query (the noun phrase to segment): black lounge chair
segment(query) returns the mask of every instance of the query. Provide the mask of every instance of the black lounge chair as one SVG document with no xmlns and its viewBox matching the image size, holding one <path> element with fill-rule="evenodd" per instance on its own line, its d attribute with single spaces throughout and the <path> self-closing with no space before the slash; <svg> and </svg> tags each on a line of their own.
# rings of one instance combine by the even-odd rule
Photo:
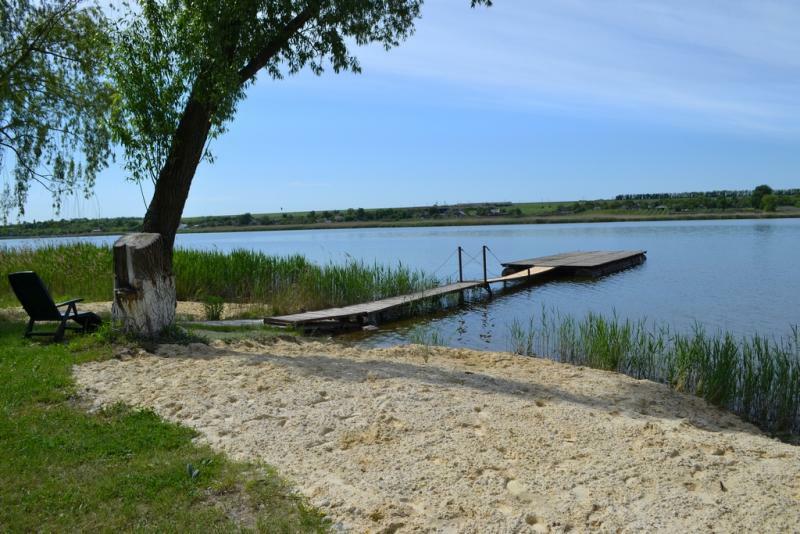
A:
<svg viewBox="0 0 800 534">
<path fill-rule="evenodd" d="M 28 337 L 36 335 L 47 336 L 53 336 L 55 341 L 61 341 L 67 329 L 79 331 L 84 333 L 97 328 L 102 322 L 101 318 L 93 312 L 78 313 L 76 305 L 82 298 L 74 299 L 57 304 L 53 300 L 48 290 L 41 279 L 35 272 L 27 271 L 8 274 L 10 284 L 15 294 L 30 318 L 24 336 Z M 59 324 L 55 331 L 47 332 L 33 332 L 33 326 L 36 321 L 58 322 Z M 68 326 L 70 320 L 75 321 L 79 326 Z M 59 308 L 66 306 L 66 311 L 62 314 Z"/>
</svg>

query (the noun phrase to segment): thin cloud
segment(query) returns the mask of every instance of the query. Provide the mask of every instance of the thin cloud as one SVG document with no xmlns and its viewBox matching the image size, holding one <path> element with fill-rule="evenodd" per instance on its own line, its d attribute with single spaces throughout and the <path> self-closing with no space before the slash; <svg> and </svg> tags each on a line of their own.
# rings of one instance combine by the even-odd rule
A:
<svg viewBox="0 0 800 534">
<path fill-rule="evenodd" d="M 417 34 L 400 48 L 387 54 L 372 48 L 360 53 L 366 72 L 459 85 L 482 94 L 488 100 L 495 98 L 515 103 L 567 109 L 575 105 L 602 113 L 610 108 L 666 120 L 680 120 L 717 128 L 795 135 L 800 134 L 800 9 L 794 1 L 687 1 L 505 0 L 488 9 L 470 10 L 457 0 L 426 4 Z"/>
</svg>

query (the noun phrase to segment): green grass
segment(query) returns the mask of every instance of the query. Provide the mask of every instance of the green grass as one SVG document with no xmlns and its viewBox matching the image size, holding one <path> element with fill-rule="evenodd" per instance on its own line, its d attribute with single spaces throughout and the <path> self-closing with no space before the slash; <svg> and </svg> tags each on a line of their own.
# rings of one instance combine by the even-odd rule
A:
<svg viewBox="0 0 800 534">
<path fill-rule="evenodd" d="M 510 325 L 509 336 L 510 349 L 517 354 L 547 357 L 572 364 L 620 372 L 635 377 L 666 383 L 678 390 L 695 394 L 718 406 L 726 408 L 768 431 L 779 435 L 800 434 L 800 328 L 794 327 L 788 338 L 774 340 L 761 336 L 738 338 L 729 333 L 708 334 L 699 325 L 689 334 L 672 332 L 669 328 L 644 321 L 632 321 L 590 313 L 581 319 L 543 309 L 538 319 L 532 318 L 524 324 L 516 320 Z"/>
<path fill-rule="evenodd" d="M 238 250 L 227 254 L 217 251 L 179 250 L 175 251 L 174 264 L 178 300 L 202 301 L 211 298 L 220 298 L 227 302 L 262 303 L 275 313 L 289 313 L 351 304 L 388 297 L 433 287 L 439 283 L 432 277 L 401 265 L 394 267 L 351 261 L 343 265 L 317 265 L 298 255 L 283 257 L 269 256 L 256 251 Z M 0 248 L 0 272 L 7 273 L 22 270 L 34 270 L 42 277 L 56 299 L 80 296 L 89 301 L 111 301 L 113 282 L 111 248 L 84 243 L 72 243 L 34 248 Z M 4 275 L 0 280 L 0 306 L 18 305 Z"/>
<path fill-rule="evenodd" d="M 208 340 L 221 340 L 227 343 L 236 341 L 245 340 L 254 342 L 267 343 L 280 339 L 286 340 L 299 337 L 299 332 L 291 328 L 281 328 L 264 325 L 256 325 L 252 326 L 246 325 L 241 326 L 219 325 L 207 325 L 201 323 L 193 322 L 179 325 L 190 334 L 202 337 Z"/>
<path fill-rule="evenodd" d="M 151 411 L 133 409 L 119 405 L 96 414 L 88 414 L 76 400 L 70 372 L 72 365 L 110 357 L 111 347 L 94 336 L 76 337 L 67 344 L 31 342 L 22 338 L 23 325 L 0 321 L 0 466 L 0 530 L 10 532 L 35 531 L 121 531 L 178 532 L 207 531 L 324 532 L 328 523 L 318 512 L 308 507 L 270 467 L 233 462 L 207 448 L 193 444 L 194 430 L 163 421 Z M 237 521 L 227 515 L 224 509 L 235 510 Z"/>
<path fill-rule="evenodd" d="M 283 335 L 294 331 L 290 329 L 270 326 L 262 324 L 256 325 L 230 325 L 224 324 L 214 325 L 210 325 L 199 322 L 186 322 L 179 325 L 189 331 L 208 332 L 231 333 L 245 332 L 266 334 Z"/>
<path fill-rule="evenodd" d="M 408 340 L 412 343 L 422 345 L 427 347 L 444 346 L 448 344 L 448 341 L 438 329 L 425 326 L 416 326 L 408 334 Z"/>
</svg>

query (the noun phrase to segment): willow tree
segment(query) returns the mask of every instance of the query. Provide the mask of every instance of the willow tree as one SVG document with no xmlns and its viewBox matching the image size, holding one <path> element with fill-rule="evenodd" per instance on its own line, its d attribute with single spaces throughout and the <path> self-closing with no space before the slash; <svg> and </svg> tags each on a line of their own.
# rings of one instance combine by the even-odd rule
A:
<svg viewBox="0 0 800 534">
<path fill-rule="evenodd" d="M 107 121 L 111 92 L 105 70 L 109 23 L 102 12 L 95 4 L 73 0 L 3 0 L 0 4 L 0 170 L 7 171 L 13 180 L 5 183 L 0 202 L 0 212 L 4 220 L 14 208 L 22 215 L 31 184 L 37 183 L 52 193 L 53 205 L 57 212 L 64 195 L 79 192 L 90 194 L 98 172 L 103 169 L 110 154 L 109 148 L 110 134 Z"/>
<path fill-rule="evenodd" d="M 259 75 L 277 80 L 306 68 L 319 75 L 328 67 L 336 72 L 361 70 L 352 48 L 376 42 L 387 49 L 397 46 L 413 32 L 415 20 L 419 17 L 422 0 L 142 0 L 118 20 L 121 29 L 110 66 L 118 95 L 113 110 L 116 140 L 125 148 L 125 167 L 134 181 L 151 180 L 155 189 L 145 215 L 143 229 L 149 236 L 128 238 L 114 251 L 118 278 L 145 280 L 134 288 L 120 288 L 115 299 L 115 316 L 133 330 L 152 335 L 174 320 L 175 301 L 174 280 L 171 269 L 174 240 L 197 167 L 203 159 L 210 160 L 209 142 L 224 132 L 226 124 L 234 117 L 236 107 Z M 471 0 L 472 6 L 492 4 L 490 0 Z"/>
</svg>

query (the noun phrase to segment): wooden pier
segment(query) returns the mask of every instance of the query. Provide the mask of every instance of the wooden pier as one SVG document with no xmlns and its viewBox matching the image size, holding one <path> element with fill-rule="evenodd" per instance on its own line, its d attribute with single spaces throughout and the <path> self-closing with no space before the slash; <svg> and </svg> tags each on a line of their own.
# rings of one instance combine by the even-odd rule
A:
<svg viewBox="0 0 800 534">
<path fill-rule="evenodd" d="M 554 274 L 594 276 L 602 276 L 641 264 L 646 260 L 646 250 L 636 251 L 578 251 L 504 263 L 502 264 L 504 268 L 503 275 L 519 272 L 529 268 L 544 268 L 549 267 L 555 270 Z"/>
<path fill-rule="evenodd" d="M 645 261 L 645 251 L 612 251 L 571 252 L 555 255 L 503 263 L 504 270 L 501 277 L 488 278 L 486 274 L 486 247 L 484 247 L 484 280 L 461 281 L 410 294 L 342 307 L 264 318 L 264 323 L 273 325 L 302 327 L 313 329 L 335 330 L 360 327 L 376 324 L 385 318 L 389 312 L 412 303 L 478 288 L 485 288 L 491 293 L 491 284 L 526 281 L 544 276 L 577 275 L 601 276 L 640 264 Z M 459 267 L 461 267 L 460 249 L 459 247 Z"/>
<path fill-rule="evenodd" d="M 483 286 L 483 281 L 469 281 L 450 284 L 410 294 L 342 307 L 267 318 L 263 321 L 268 324 L 290 326 L 314 324 L 316 326 L 331 326 L 330 322 L 338 323 L 343 321 L 356 324 L 372 324 L 378 321 L 378 315 L 389 310 L 408 304 L 430 298 L 438 297 Z"/>
</svg>

